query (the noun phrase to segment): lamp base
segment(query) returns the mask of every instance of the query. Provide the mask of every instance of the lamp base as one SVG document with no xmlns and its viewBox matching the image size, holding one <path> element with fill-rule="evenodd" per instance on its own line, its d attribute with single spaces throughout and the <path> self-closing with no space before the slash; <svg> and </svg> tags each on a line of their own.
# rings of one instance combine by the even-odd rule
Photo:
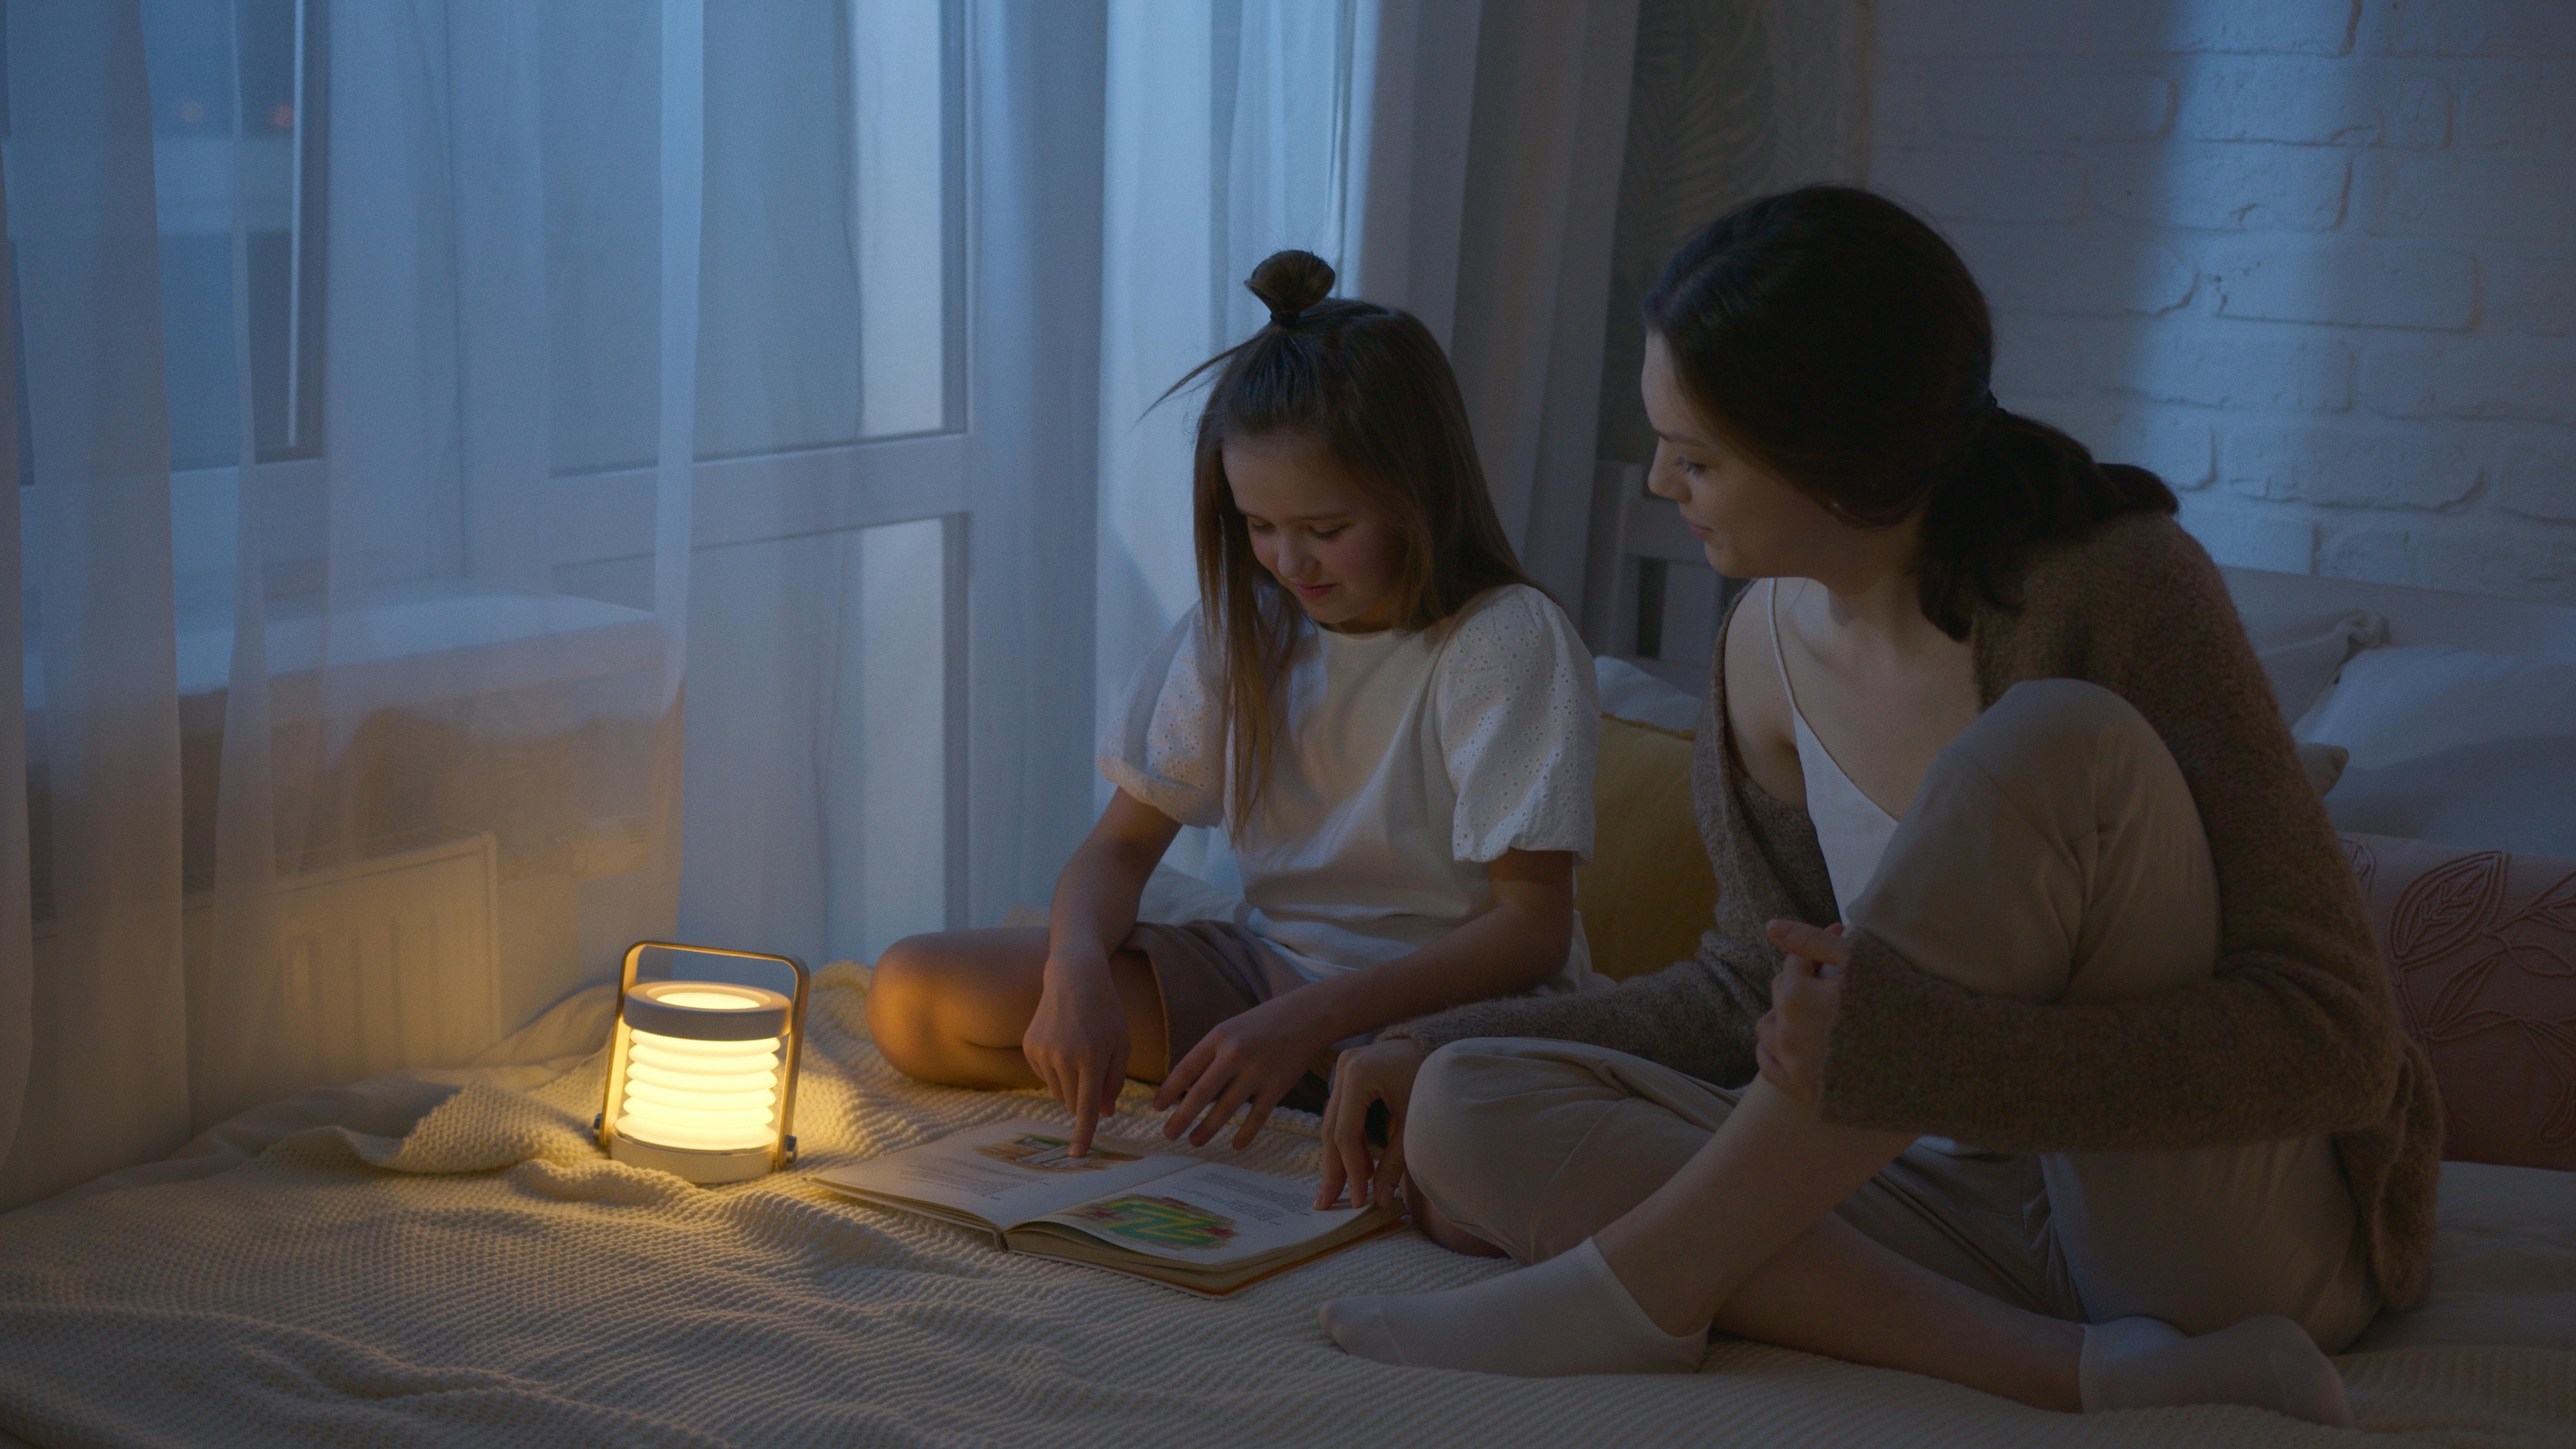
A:
<svg viewBox="0 0 2576 1449">
<path fill-rule="evenodd" d="M 721 1185 L 751 1180 L 767 1175 L 773 1168 L 773 1150 L 770 1146 L 725 1150 L 702 1150 L 665 1147 L 619 1134 L 610 1142 L 609 1155 L 614 1160 L 641 1167 L 663 1170 L 699 1186 Z"/>
</svg>

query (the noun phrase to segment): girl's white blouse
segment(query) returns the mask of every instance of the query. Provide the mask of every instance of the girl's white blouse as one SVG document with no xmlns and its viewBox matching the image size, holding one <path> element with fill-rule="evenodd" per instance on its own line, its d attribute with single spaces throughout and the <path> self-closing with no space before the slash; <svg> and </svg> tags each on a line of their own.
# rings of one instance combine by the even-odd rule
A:
<svg viewBox="0 0 2576 1449">
<path fill-rule="evenodd" d="M 1484 866 L 1510 849 L 1575 852 L 1579 864 L 1590 855 L 1600 704 L 1589 652 L 1563 612 L 1536 588 L 1509 584 L 1478 596 L 1454 619 L 1419 633 L 1342 634 L 1305 624 L 1285 682 L 1286 729 L 1259 807 L 1233 840 L 1247 896 L 1240 923 L 1311 980 L 1402 957 L 1488 908 L 1492 897 Z M 1104 732 L 1097 765 L 1114 785 L 1186 825 L 1222 827 L 1226 818 L 1225 744 L 1213 664 L 1203 664 L 1200 613 L 1193 607 L 1138 670 Z M 1578 917 L 1565 969 L 1541 990 L 1579 990 L 1596 983 Z"/>
</svg>

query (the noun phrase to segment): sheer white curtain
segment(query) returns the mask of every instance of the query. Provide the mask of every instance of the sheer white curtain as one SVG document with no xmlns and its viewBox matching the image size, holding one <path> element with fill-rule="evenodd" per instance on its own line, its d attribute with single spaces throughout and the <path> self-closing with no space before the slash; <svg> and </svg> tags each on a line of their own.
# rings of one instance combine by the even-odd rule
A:
<svg viewBox="0 0 2576 1449">
<path fill-rule="evenodd" d="M 162 1151 L 245 1104 L 392 1066 L 464 1059 L 654 933 L 832 957 L 1039 901 L 1095 812 L 1094 709 L 1191 599 L 1186 398 L 1149 410 L 1164 386 L 1261 320 L 1239 281 L 1267 251 L 1300 245 L 1336 260 L 1349 292 L 1413 308 L 1454 348 L 1507 523 L 1544 577 L 1589 476 L 1559 469 L 1560 440 L 1588 433 L 1600 249 L 1630 10 L 1429 0 L 1218 0 L 1210 5 L 774 0 L 757 7 L 511 0 L 108 0 L 8 7 L 6 183 L 28 407 L 24 810 L 0 790 L 0 833 L 29 850 L 33 949 L 0 910 L 0 1125 L 13 1115 L 0 1206 Z"/>
<path fill-rule="evenodd" d="M 1501 520 L 1530 572 L 1575 610 L 1582 598 L 1601 376 L 1601 338 L 1637 23 L 1637 0 L 1531 5 L 1485 0 L 1359 0 L 1353 91 L 1355 147 L 1344 290 L 1415 311 L 1451 351 Z"/>
<path fill-rule="evenodd" d="M 179 764 L 167 423 L 146 78 L 132 6 L 12 6 L 8 12 L 10 125 L 6 168 L 28 412 L 25 545 L 0 566 L 29 565 L 9 591 L 33 596 L 34 649 L 26 664 L 27 747 L 34 786 L 23 830 L 35 845 L 42 938 L 31 944 L 27 1055 L 0 1068 L 24 1081 L 24 1099 L 0 1179 L 0 1204 L 13 1205 L 183 1141 L 189 1129 L 185 985 L 180 954 Z"/>
<path fill-rule="evenodd" d="M 31 801 L 0 829 L 35 842 L 36 912 L 24 1049 L 0 1034 L 0 1080 L 26 1093 L 0 1176 L 2 1207 L 160 1152 L 245 1105 L 390 1067 L 464 1061 L 673 917 L 696 355 L 700 10 L 696 0 L 524 7 L 497 0 L 391 0 L 363 5 L 113 0 L 90 6 L 9 6 L 7 186 L 28 379 L 27 593 L 37 619 L 25 665 Z M 583 494 L 562 475 L 606 452 L 645 478 L 618 568 L 567 544 Z"/>
<path fill-rule="evenodd" d="M 770 0 L 762 5 L 710 7 L 707 60 L 705 332 L 699 426 L 706 515 L 694 556 L 691 634 L 699 643 L 689 704 L 684 784 L 687 826 L 679 927 L 687 938 L 794 953 L 812 962 L 873 954 L 890 940 L 961 916 L 963 831 L 951 817 L 966 774 L 958 755 L 968 521 L 964 199 L 965 12 L 934 0 Z"/>
<path fill-rule="evenodd" d="M 1602 339 L 1636 25 L 1636 0 L 1590 0 L 1578 6 L 1488 5 L 1479 33 L 1475 118 L 1462 200 L 1456 316 L 1451 345 L 1499 512 L 1530 573 L 1578 613 L 1583 595 L 1601 381 Z"/>
<path fill-rule="evenodd" d="M 6 1163 L 22 1115 L 33 1048 L 34 961 L 26 815 L 27 713 L 7 702 L 25 699 L 24 651 L 0 649 L 0 1163 Z M 18 561 L 22 549 L 16 348 L 0 348 L 0 395 L 13 399 L 13 405 L 0 410 L 0 492 L 0 560 Z M 0 639 L 24 636 L 23 595 L 11 565 L 0 561 L 0 571 L 7 571 L 8 586 L 0 589 Z M 0 339 L 17 336 L 13 288 L 0 276 Z M 5 147 L 0 147 L 0 236 L 10 235 L 6 198 Z"/>
</svg>

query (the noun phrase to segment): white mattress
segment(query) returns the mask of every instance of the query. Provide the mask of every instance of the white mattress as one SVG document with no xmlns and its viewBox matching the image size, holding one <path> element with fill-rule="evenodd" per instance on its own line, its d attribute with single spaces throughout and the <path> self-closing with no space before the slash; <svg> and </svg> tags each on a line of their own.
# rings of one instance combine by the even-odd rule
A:
<svg viewBox="0 0 2576 1449">
<path fill-rule="evenodd" d="M 1008 1444 L 1377 1444 L 2290 1445 L 2357 1441 L 2250 1409 L 2220 1407 L 2072 1417 L 2026 1409 L 1942 1383 L 1751 1344 L 1721 1342 L 1698 1377 L 1530 1381 L 1384 1367 L 1342 1356 L 1317 1329 L 1315 1303 L 1338 1292 L 1451 1286 L 1496 1270 L 1407 1235 L 1378 1241 L 1215 1302 L 1068 1265 L 998 1253 L 958 1231 L 833 1197 L 794 1173 L 715 1192 L 602 1160 L 584 1133 L 600 1093 L 600 1062 L 576 1057 L 547 1066 L 394 1075 L 251 1112 L 172 1158 L 0 1219 L 0 1429 L 37 1445 L 72 1444 Z M 2446 1170 L 2441 1261 L 2428 1305 L 2382 1324 L 2342 1366 L 2372 1443 L 2474 1446 L 2576 1441 L 2576 1177 L 2456 1166 Z M 799 1120 L 807 1171 L 848 1162 L 980 1121 L 1061 1113 L 1037 1096 L 928 1089 L 893 1074 L 865 1041 L 862 971 L 839 966 L 821 975 Z M 523 1052 L 597 1042 L 606 1001 L 596 993 L 569 1003 L 516 1040 Z M 1311 1172 L 1311 1118 L 1265 1132 L 1252 1165 Z"/>
</svg>

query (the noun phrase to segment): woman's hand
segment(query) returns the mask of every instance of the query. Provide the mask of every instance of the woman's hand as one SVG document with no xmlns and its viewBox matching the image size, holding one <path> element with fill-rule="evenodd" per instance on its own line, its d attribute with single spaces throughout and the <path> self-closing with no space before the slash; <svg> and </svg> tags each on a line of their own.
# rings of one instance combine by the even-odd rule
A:
<svg viewBox="0 0 2576 1449">
<path fill-rule="evenodd" d="M 1041 998 L 1022 1039 L 1022 1054 L 1046 1088 L 1072 1111 L 1076 1120 L 1069 1155 L 1087 1156 L 1099 1117 L 1114 1116 L 1116 1101 L 1125 1079 L 1131 1047 L 1125 1011 L 1105 960 L 1088 962 L 1050 957 L 1044 968 Z"/>
<path fill-rule="evenodd" d="M 1827 1041 L 1838 1009 L 1840 968 L 1848 962 L 1849 948 L 1839 924 L 1824 930 L 1796 921 L 1774 920 L 1766 927 L 1770 940 L 1786 953 L 1772 981 L 1772 1008 L 1757 1022 L 1757 1057 L 1761 1077 L 1792 1097 L 1813 1106 L 1818 1100 Z"/>
<path fill-rule="evenodd" d="M 1247 1102 L 1251 1108 L 1232 1145 L 1239 1150 L 1250 1145 L 1270 1113 L 1333 1039 L 1321 1019 L 1320 998 L 1312 985 L 1295 989 L 1218 1024 L 1174 1065 L 1152 1100 L 1155 1110 L 1171 1109 L 1163 1130 L 1166 1138 L 1176 1138 L 1189 1129 L 1192 1146 L 1204 1146 Z"/>
<path fill-rule="evenodd" d="M 1354 1208 L 1393 1203 L 1404 1174 L 1403 1135 L 1406 1112 L 1414 1082 L 1427 1053 L 1412 1039 L 1396 1038 L 1343 1052 L 1336 1064 L 1330 1097 L 1321 1121 L 1322 1174 L 1315 1206 L 1319 1211 L 1333 1207 L 1347 1183 Z M 1372 1103 L 1383 1101 L 1388 1109 L 1384 1154 L 1372 1165 L 1366 1127 Z"/>
</svg>

